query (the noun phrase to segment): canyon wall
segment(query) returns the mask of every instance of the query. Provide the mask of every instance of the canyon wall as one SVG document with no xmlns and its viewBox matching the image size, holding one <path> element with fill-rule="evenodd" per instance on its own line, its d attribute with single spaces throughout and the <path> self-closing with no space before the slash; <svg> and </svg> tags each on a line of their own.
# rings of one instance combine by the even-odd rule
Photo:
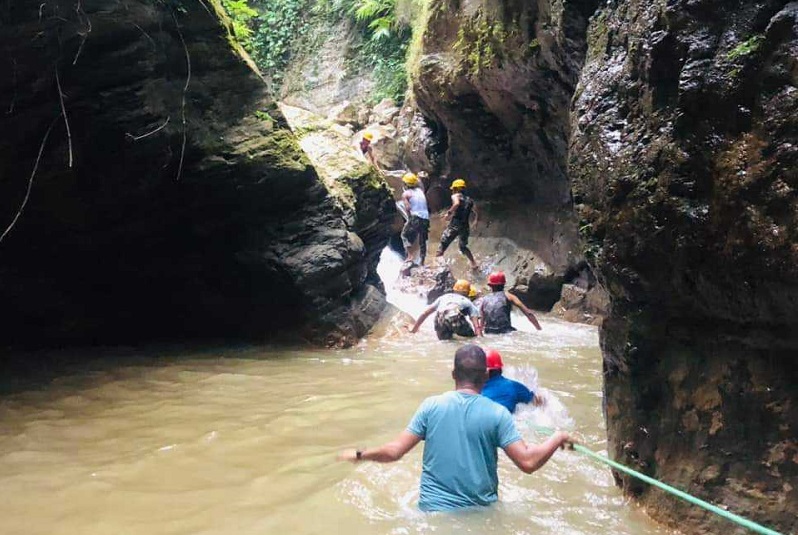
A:
<svg viewBox="0 0 798 535">
<path fill-rule="evenodd" d="M 608 432 L 611 456 L 659 479 L 787 533 L 798 529 L 795 513 L 798 508 L 798 375 L 796 361 L 798 346 L 798 87 L 798 2 L 695 1 L 674 0 L 647 2 L 610 2 L 593 16 L 588 34 L 589 49 L 573 105 L 569 170 L 589 259 L 612 298 L 612 312 L 601 328 Z M 658 519 L 689 531 L 718 533 L 731 527 L 726 521 L 623 476 L 622 483 Z"/>
<path fill-rule="evenodd" d="M 289 330 L 328 344 L 349 344 L 368 330 L 385 304 L 374 284 L 376 255 L 388 237 L 379 222 L 394 210 L 386 186 L 364 166 L 346 178 L 343 189 L 356 194 L 345 202 L 318 177 L 242 50 L 237 51 L 217 3 L 131 0 L 64 0 L 44 3 L 12 2 L 0 6 L 3 75 L 0 79 L 0 213 L 3 230 L 10 227 L 0 243 L 0 295 L 4 319 L 0 345 L 42 345 L 137 342 L 166 339 L 243 337 L 258 340 Z"/>
<path fill-rule="evenodd" d="M 428 4 L 412 74 L 414 95 L 428 134 L 432 131 L 444 156 L 441 174 L 466 178 L 476 199 L 489 204 L 490 227 L 475 234 L 506 236 L 533 254 L 529 262 L 515 258 L 523 295 L 542 261 L 561 280 L 584 258 L 611 298 L 611 311 L 601 330 L 610 456 L 657 478 L 785 532 L 796 530 L 798 471 L 798 378 L 796 374 L 798 290 L 798 139 L 798 35 L 796 2 L 695 0 L 590 2 L 584 1 L 431 0 Z M 617 481 L 656 518 L 687 531 L 714 532 L 731 529 L 726 521 L 620 475 Z"/>
</svg>

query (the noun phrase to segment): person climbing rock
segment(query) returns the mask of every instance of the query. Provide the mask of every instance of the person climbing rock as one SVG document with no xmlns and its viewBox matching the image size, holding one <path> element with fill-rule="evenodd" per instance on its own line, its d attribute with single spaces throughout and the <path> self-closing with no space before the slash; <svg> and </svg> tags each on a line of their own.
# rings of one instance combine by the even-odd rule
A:
<svg viewBox="0 0 798 535">
<path fill-rule="evenodd" d="M 517 296 L 505 291 L 506 278 L 504 272 L 492 272 L 488 278 L 488 285 L 491 289 L 491 293 L 482 298 L 480 305 L 480 309 L 484 325 L 484 332 L 490 334 L 501 334 L 516 330 L 511 324 L 511 310 L 513 306 L 517 306 L 538 331 L 542 329 L 537 319 L 531 310 L 524 305 Z"/>
<path fill-rule="evenodd" d="M 453 287 L 453 292 L 444 294 L 436 299 L 419 317 L 411 329 L 410 333 L 416 333 L 422 324 L 431 314 L 436 313 L 434 323 L 436 334 L 439 340 L 447 340 L 452 339 L 454 334 L 465 337 L 481 336 L 480 312 L 467 297 L 471 287 L 470 283 L 465 280 L 457 280 Z M 469 322 L 470 317 L 473 327 Z"/>
<path fill-rule="evenodd" d="M 378 172 L 382 173 L 382 169 L 378 165 L 375 157 L 373 153 L 372 141 L 374 136 L 371 132 L 365 132 L 359 144 L 361 152 L 366 159 L 373 165 Z"/>
<path fill-rule="evenodd" d="M 488 374 L 488 379 L 482 391 L 482 395 L 507 408 L 512 414 L 519 403 L 526 404 L 531 403 L 536 406 L 545 405 L 545 400 L 542 396 L 537 395 L 520 382 L 508 379 L 503 376 L 503 361 L 499 352 L 491 349 L 486 352 L 486 359 Z"/>
<path fill-rule="evenodd" d="M 405 189 L 402 195 L 401 200 L 404 205 L 407 215 L 407 219 L 401 233 L 402 240 L 406 254 L 409 260 L 409 251 L 415 240 L 419 239 L 419 265 L 424 265 L 427 251 L 427 243 L 429 231 L 430 218 L 426 197 L 423 190 L 423 186 L 416 174 L 409 172 L 404 175 L 402 179 Z"/>
<path fill-rule="evenodd" d="M 452 183 L 450 188 L 452 192 L 452 205 L 445 214 L 445 219 L 449 222 L 447 227 L 442 234 L 436 257 L 442 257 L 449 246 L 456 237 L 459 241 L 458 245 L 460 251 L 470 262 L 472 269 L 478 269 L 478 265 L 475 261 L 472 253 L 468 247 L 468 243 L 470 232 L 470 217 L 473 212 L 475 225 L 477 223 L 478 215 L 475 202 L 469 196 L 465 195 L 466 182 L 462 179 L 456 179 Z"/>
<path fill-rule="evenodd" d="M 574 445 L 568 433 L 556 432 L 541 445 L 527 444 L 520 435 L 511 414 L 489 399 L 480 395 L 487 376 L 485 352 L 479 347 L 470 343 L 458 349 L 455 354 L 452 375 L 455 390 L 427 398 L 419 407 L 406 429 L 394 440 L 376 448 L 346 450 L 338 455 L 338 459 L 354 462 L 369 461 L 388 463 L 398 461 L 421 441 L 425 440 L 418 508 L 425 512 L 454 510 L 466 507 L 490 505 L 498 500 L 497 451 L 500 447 L 521 471 L 530 474 L 544 466 L 558 448 Z"/>
</svg>

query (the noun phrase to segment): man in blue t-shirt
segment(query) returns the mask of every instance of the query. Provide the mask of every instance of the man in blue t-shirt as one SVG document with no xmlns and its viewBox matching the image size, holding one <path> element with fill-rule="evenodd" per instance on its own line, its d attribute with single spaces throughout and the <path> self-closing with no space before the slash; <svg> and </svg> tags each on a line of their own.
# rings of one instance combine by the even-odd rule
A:
<svg viewBox="0 0 798 535">
<path fill-rule="evenodd" d="M 520 382 L 508 379 L 502 375 L 503 363 L 500 353 L 495 350 L 488 350 L 486 357 L 486 361 L 489 377 L 481 393 L 482 395 L 507 408 L 513 414 L 518 403 L 532 403 L 537 406 L 543 405 L 544 400 L 541 396 L 537 395 Z"/>
<path fill-rule="evenodd" d="M 488 505 L 498 500 L 497 448 L 502 448 L 521 471 L 531 473 L 542 467 L 557 449 L 571 443 L 569 435 L 559 431 L 541 445 L 527 445 L 518 432 L 510 413 L 479 394 L 487 378 L 485 351 L 470 343 L 455 352 L 453 375 L 455 390 L 427 398 L 420 406 L 407 428 L 396 439 L 377 448 L 342 452 L 338 459 L 356 462 L 366 460 L 387 463 L 399 460 L 422 440 L 425 440 L 420 488 L 419 507 L 422 511 L 442 511 L 480 505 Z"/>
</svg>

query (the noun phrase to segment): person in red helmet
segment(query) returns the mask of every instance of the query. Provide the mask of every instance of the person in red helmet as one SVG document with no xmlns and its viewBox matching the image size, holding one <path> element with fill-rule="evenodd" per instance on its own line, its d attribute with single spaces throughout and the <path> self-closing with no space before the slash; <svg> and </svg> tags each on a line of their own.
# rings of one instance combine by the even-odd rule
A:
<svg viewBox="0 0 798 535">
<path fill-rule="evenodd" d="M 518 403 L 531 403 L 536 406 L 540 406 L 544 404 L 545 400 L 541 396 L 537 395 L 521 383 L 516 381 L 505 378 L 502 374 L 503 368 L 503 363 L 502 358 L 499 352 L 491 349 L 486 352 L 486 360 L 489 377 L 483 388 L 481 394 L 508 409 L 510 413 L 514 413 Z"/>
<path fill-rule="evenodd" d="M 498 334 L 507 333 L 515 330 L 511 324 L 511 310 L 513 305 L 518 307 L 537 330 L 541 330 L 541 326 L 532 311 L 523 304 L 517 296 L 504 290 L 506 282 L 505 274 L 501 271 L 491 273 L 488 278 L 488 286 L 492 289 L 491 293 L 482 298 L 480 309 L 483 320 L 483 331 L 487 334 Z"/>
</svg>

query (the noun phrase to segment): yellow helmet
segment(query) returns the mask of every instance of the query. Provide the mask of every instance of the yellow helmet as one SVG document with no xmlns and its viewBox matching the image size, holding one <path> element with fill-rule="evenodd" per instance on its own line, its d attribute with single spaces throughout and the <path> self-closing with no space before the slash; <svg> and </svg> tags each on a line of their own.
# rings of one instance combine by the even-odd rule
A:
<svg viewBox="0 0 798 535">
<path fill-rule="evenodd" d="M 469 299 L 473 300 L 477 297 L 478 293 L 476 289 L 472 286 L 471 286 L 469 291 L 468 296 Z"/>
<path fill-rule="evenodd" d="M 374 135 L 370 132 L 366 132 L 363 134 L 363 138 L 370 141 L 373 140 Z"/>
<path fill-rule="evenodd" d="M 414 187 L 419 184 L 419 180 L 416 174 L 412 173 L 413 172 L 408 172 L 403 175 L 402 180 L 404 184 L 410 187 Z"/>
<path fill-rule="evenodd" d="M 462 279 L 456 281 L 453 287 L 453 292 L 461 294 L 466 296 L 469 294 L 471 287 L 469 281 Z"/>
<path fill-rule="evenodd" d="M 466 182 L 462 179 L 457 179 L 452 182 L 450 189 L 461 189 L 466 188 Z"/>
</svg>

